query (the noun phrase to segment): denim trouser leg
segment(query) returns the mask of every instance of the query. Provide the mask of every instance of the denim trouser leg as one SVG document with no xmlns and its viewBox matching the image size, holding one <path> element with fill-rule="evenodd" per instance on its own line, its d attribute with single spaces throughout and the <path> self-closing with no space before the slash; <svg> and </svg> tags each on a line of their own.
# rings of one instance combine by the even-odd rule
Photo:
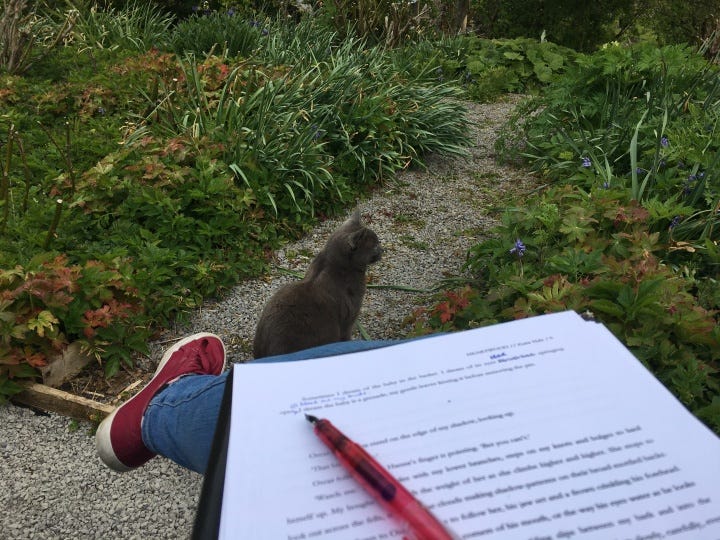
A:
<svg viewBox="0 0 720 540">
<path fill-rule="evenodd" d="M 225 385 L 229 370 L 218 376 L 210 375 L 195 375 L 183 377 L 160 392 L 152 399 L 143 417 L 142 430 L 143 441 L 148 449 L 196 472 L 204 473 L 207 465 Z M 255 360 L 255 362 L 275 362 L 301 360 L 336 355 L 373 349 L 399 343 L 399 341 L 350 341 L 334 343 L 294 353 Z"/>
</svg>

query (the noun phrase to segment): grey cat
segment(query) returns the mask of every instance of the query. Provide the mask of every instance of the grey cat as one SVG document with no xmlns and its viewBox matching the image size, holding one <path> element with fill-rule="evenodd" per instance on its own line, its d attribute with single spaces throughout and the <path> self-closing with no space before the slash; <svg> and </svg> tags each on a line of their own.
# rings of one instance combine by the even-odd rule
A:
<svg viewBox="0 0 720 540">
<path fill-rule="evenodd" d="M 354 324 L 359 314 L 366 287 L 366 268 L 381 259 L 382 249 L 377 235 L 361 223 L 359 209 L 331 235 L 322 251 L 313 259 L 303 279 L 283 286 L 270 299 L 262 311 L 256 330 L 253 346 L 254 358 L 293 352 L 328 343 L 350 340 Z"/>
</svg>

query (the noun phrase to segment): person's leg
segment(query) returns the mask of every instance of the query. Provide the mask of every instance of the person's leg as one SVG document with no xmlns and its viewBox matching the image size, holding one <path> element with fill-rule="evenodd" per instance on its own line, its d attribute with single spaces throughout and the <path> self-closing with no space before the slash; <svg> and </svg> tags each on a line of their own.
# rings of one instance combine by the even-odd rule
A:
<svg viewBox="0 0 720 540">
<path fill-rule="evenodd" d="M 142 439 L 146 447 L 155 454 L 163 455 L 178 464 L 201 474 L 205 473 L 216 427 L 222 398 L 229 370 L 219 375 L 197 375 L 184 377 L 157 394 L 152 400 L 145 411 L 142 423 Z"/>
<path fill-rule="evenodd" d="M 95 439 L 97 452 L 102 461 L 109 467 L 119 472 L 127 471 L 142 465 L 156 454 L 146 446 L 142 434 L 143 416 L 150 402 L 167 386 L 171 389 L 177 382 L 193 378 L 188 375 L 197 374 L 215 377 L 223 372 L 225 367 L 225 349 L 219 337 L 208 333 L 202 333 L 187 337 L 175 344 L 165 352 L 151 381 L 139 392 L 115 410 L 99 425 Z"/>
<path fill-rule="evenodd" d="M 142 439 L 144 444 L 151 453 L 162 455 L 183 466 L 200 473 L 204 473 L 207 465 L 218 417 L 228 371 L 219 376 L 211 375 L 196 375 L 181 378 L 155 395 L 145 410 L 142 425 Z M 329 344 L 293 353 L 253 360 L 255 362 L 285 362 L 339 355 L 382 347 L 398 343 L 398 341 L 348 341 Z"/>
</svg>

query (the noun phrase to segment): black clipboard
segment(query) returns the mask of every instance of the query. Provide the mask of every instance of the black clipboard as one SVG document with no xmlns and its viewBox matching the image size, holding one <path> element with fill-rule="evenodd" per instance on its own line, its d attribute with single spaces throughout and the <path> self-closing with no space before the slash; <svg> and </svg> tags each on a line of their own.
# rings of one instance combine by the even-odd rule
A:
<svg viewBox="0 0 720 540">
<path fill-rule="evenodd" d="M 191 538 L 195 540 L 209 540 L 218 538 L 221 515 L 230 426 L 231 407 L 232 403 L 233 371 L 232 368 L 226 382 L 210 454 L 210 458 L 205 474 Z"/>
</svg>

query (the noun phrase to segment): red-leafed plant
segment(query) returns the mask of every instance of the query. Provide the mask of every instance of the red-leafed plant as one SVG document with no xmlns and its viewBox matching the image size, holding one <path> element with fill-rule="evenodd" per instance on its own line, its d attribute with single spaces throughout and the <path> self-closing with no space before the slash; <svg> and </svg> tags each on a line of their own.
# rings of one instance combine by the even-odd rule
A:
<svg viewBox="0 0 720 540">
<path fill-rule="evenodd" d="M 84 351 L 94 355 L 103 365 L 108 376 L 117 371 L 123 361 L 130 362 L 133 353 L 139 351 L 145 352 L 149 331 L 145 322 L 144 311 L 129 277 L 129 270 L 120 262 L 108 263 L 90 260 L 81 265 L 70 264 L 66 256 L 62 255 L 51 259 L 0 271 L 0 400 L 18 391 L 17 379 L 37 376 L 36 368 L 45 366 L 52 357 L 63 351 L 71 342 L 79 341 Z"/>
</svg>

